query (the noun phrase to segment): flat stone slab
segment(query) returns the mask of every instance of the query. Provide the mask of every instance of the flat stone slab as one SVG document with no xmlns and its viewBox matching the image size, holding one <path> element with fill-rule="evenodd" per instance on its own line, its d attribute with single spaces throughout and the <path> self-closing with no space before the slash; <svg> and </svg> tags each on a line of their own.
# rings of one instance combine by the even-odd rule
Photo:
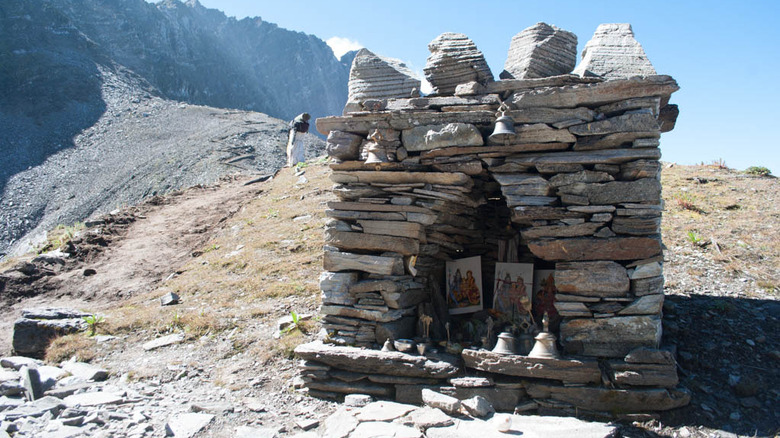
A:
<svg viewBox="0 0 780 438">
<path fill-rule="evenodd" d="M 359 424 L 349 436 L 351 438 L 375 438 L 382 437 L 405 438 L 424 438 L 424 435 L 418 430 L 412 427 L 402 425 L 393 423 L 379 422 L 364 422 Z"/>
<path fill-rule="evenodd" d="M 39 417 L 43 415 L 47 412 L 58 411 L 66 407 L 62 400 L 54 397 L 46 396 L 29 403 L 27 403 L 11 410 L 0 413 L 0 418 L 9 421 L 13 421 L 20 418 L 29 417 Z"/>
<path fill-rule="evenodd" d="M 159 348 L 183 342 L 185 338 L 183 334 L 173 334 L 167 336 L 161 337 L 143 344 L 143 350 L 150 351 Z"/>
<path fill-rule="evenodd" d="M 333 414 L 325 420 L 319 430 L 321 436 L 336 438 L 347 438 L 354 429 L 358 426 L 359 422 L 351 412 L 347 408 L 341 407 Z"/>
<path fill-rule="evenodd" d="M 577 360 L 568 360 L 533 358 L 519 355 L 504 355 L 486 351 L 466 349 L 462 354 L 466 367 L 499 374 L 523 377 L 552 379 L 576 383 L 597 383 L 601 381 L 601 373 L 597 361 L 585 359 Z"/>
<path fill-rule="evenodd" d="M 77 406 L 86 407 L 104 405 L 112 405 L 122 403 L 125 399 L 120 395 L 108 392 L 86 392 L 84 393 L 76 394 L 65 397 L 62 401 L 68 407 L 73 407 Z"/>
<path fill-rule="evenodd" d="M 661 411 L 673 409 L 687 405 L 690 401 L 690 393 L 669 389 L 610 389 L 594 387 L 566 387 L 536 384 L 530 384 L 527 389 L 529 396 L 535 399 L 550 399 L 567 403 L 583 409 L 613 412 L 636 413 L 645 413 L 649 411 Z"/>
<path fill-rule="evenodd" d="M 543 416 L 524 416 L 516 415 L 506 416 L 500 415 L 495 417 L 488 421 L 477 419 L 456 419 L 453 425 L 449 427 L 433 428 L 427 430 L 426 434 L 427 438 L 471 438 L 476 437 L 485 438 L 515 436 L 521 436 L 525 438 L 605 438 L 614 436 L 617 427 L 609 424 L 583 421 L 575 418 Z M 502 433 L 497 430 L 497 423 L 504 420 L 509 417 L 510 428 L 506 433 Z"/>
<path fill-rule="evenodd" d="M 165 427 L 167 435 L 176 437 L 177 438 L 190 438 L 202 430 L 215 418 L 214 415 L 198 413 L 184 413 L 186 414 L 177 415 L 166 423 Z"/>
<path fill-rule="evenodd" d="M 424 406 L 424 407 L 413 410 L 403 421 L 406 423 L 411 423 L 419 429 L 424 431 L 432 427 L 445 427 L 454 424 L 453 418 L 449 416 L 439 409 Z"/>
<path fill-rule="evenodd" d="M 37 359 L 21 356 L 11 356 L 7 357 L 3 357 L 0 361 L 0 365 L 4 368 L 10 368 L 18 371 L 24 366 L 28 366 L 35 365 L 42 366 L 43 362 Z"/>
<path fill-rule="evenodd" d="M 400 376 L 431 378 L 446 378 L 457 374 L 460 369 L 459 359 L 453 355 L 443 354 L 420 356 L 397 352 L 384 352 L 376 350 L 367 350 L 349 347 L 342 347 L 327 345 L 318 341 L 298 346 L 295 350 L 296 354 L 303 359 L 317 361 L 337 368 L 348 369 L 354 372 Z"/>
<path fill-rule="evenodd" d="M 81 362 L 66 362 L 62 364 L 62 368 L 66 371 L 79 378 L 89 381 L 102 381 L 108 379 L 109 372 L 105 369 L 89 364 Z"/>
<path fill-rule="evenodd" d="M 391 421 L 401 417 L 414 410 L 416 408 L 410 405 L 387 401 L 379 401 L 368 404 L 357 413 L 356 417 L 360 422 L 373 421 Z"/>
</svg>

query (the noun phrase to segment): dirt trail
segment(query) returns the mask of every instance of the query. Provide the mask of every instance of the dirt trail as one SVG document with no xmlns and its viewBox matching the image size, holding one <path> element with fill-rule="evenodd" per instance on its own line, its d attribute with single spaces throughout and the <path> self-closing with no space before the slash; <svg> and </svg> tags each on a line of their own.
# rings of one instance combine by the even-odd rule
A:
<svg viewBox="0 0 780 438">
<path fill-rule="evenodd" d="M 133 209 L 134 222 L 129 225 L 117 241 L 91 260 L 73 262 L 69 270 L 50 279 L 44 287 L 52 292 L 20 299 L 4 311 L 0 317 L 0 351 L 6 352 L 10 351 L 13 322 L 24 308 L 62 306 L 92 311 L 100 311 L 112 306 L 118 300 L 153 290 L 158 283 L 173 273 L 191 258 L 194 251 L 200 250 L 217 226 L 239 210 L 244 203 L 256 196 L 259 190 L 258 185 L 244 185 L 245 179 L 226 179 L 219 185 L 208 187 L 194 187 L 165 198 L 161 205 L 153 201 Z M 88 276 L 83 275 L 86 269 L 93 269 L 96 274 Z"/>
</svg>

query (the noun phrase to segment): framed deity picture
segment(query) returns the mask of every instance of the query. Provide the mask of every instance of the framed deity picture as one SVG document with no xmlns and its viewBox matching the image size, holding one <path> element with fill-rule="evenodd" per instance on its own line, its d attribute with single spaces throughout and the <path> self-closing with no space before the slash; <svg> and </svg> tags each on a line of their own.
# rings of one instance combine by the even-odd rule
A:
<svg viewBox="0 0 780 438">
<path fill-rule="evenodd" d="M 463 259 L 446 262 L 446 291 L 448 308 L 450 314 L 459 314 L 476 312 L 483 309 L 483 297 L 482 282 L 481 259 L 480 255 Z"/>
<path fill-rule="evenodd" d="M 557 290 L 554 276 L 555 270 L 547 269 L 534 270 L 533 303 L 533 314 L 537 321 L 541 321 L 545 311 L 550 319 L 550 327 L 556 330 L 560 322 L 560 317 L 554 304 L 555 303 Z"/>
<path fill-rule="evenodd" d="M 525 263 L 500 263 L 496 263 L 493 308 L 497 311 L 505 315 L 512 320 L 519 318 L 524 318 L 530 315 L 532 300 L 533 276 L 534 273 L 533 264 Z"/>
</svg>

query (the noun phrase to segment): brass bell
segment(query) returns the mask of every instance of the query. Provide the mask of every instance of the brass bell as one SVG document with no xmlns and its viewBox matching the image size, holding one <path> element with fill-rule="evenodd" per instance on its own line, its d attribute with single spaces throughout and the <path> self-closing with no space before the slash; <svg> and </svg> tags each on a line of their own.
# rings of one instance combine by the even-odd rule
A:
<svg viewBox="0 0 780 438">
<path fill-rule="evenodd" d="M 509 116 L 505 114 L 509 109 L 506 103 L 502 103 L 499 110 L 496 114 L 497 118 L 495 125 L 494 131 L 488 138 L 489 142 L 496 144 L 507 144 L 513 142 L 517 135 L 514 129 L 514 120 Z"/>
<path fill-rule="evenodd" d="M 516 354 L 516 348 L 515 344 L 516 340 L 512 334 L 508 332 L 503 332 L 498 335 L 498 339 L 495 346 L 492 351 L 493 352 L 499 354 Z"/>
<path fill-rule="evenodd" d="M 382 146 L 374 142 L 371 142 L 366 145 L 367 158 L 365 162 L 367 164 L 384 163 L 389 161 L 386 149 Z"/>
<path fill-rule="evenodd" d="M 544 330 L 535 337 L 536 342 L 528 357 L 550 359 L 559 359 L 560 355 L 557 349 L 556 344 L 557 337 L 553 334 L 549 332 L 549 318 L 546 312 L 543 317 Z"/>
</svg>

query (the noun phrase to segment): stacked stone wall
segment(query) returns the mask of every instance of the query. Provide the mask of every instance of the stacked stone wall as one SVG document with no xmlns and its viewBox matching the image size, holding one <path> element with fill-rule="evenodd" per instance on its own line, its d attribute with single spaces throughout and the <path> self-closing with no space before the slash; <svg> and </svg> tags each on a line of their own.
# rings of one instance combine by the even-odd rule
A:
<svg viewBox="0 0 780 438">
<path fill-rule="evenodd" d="M 337 201 L 329 204 L 324 259 L 322 321 L 327 343 L 344 346 L 310 345 L 300 348 L 305 385 L 320 396 L 362 391 L 407 402 L 417 401 L 422 388 L 432 388 L 458 396 L 485 395 L 501 410 L 532 409 L 572 413 L 578 410 L 642 412 L 674 408 L 688 402 L 685 394 L 674 389 L 677 379 L 673 353 L 660 349 L 663 296 L 663 263 L 661 237 L 660 135 L 674 127 L 677 110 L 668 100 L 679 87 L 670 76 L 656 75 L 612 78 L 567 74 L 542 78 L 494 81 L 482 76 L 455 86 L 448 71 L 463 72 L 469 62 L 481 67 L 485 61 L 472 43 L 459 34 L 456 42 L 469 50 L 466 57 L 441 49 L 447 38 L 437 38 L 426 71 L 447 83 L 436 95 L 353 101 L 346 115 L 317 119 L 317 129 L 328 136 Z M 388 340 L 426 336 L 438 340 L 447 339 L 448 316 L 443 275 L 445 261 L 481 255 L 485 289 L 489 294 L 495 262 L 520 261 L 555 270 L 555 312 L 561 320 L 557 331 L 563 359 L 535 359 L 519 355 L 500 356 L 475 342 L 458 357 L 430 352 L 416 356 L 417 365 L 409 365 L 411 354 L 377 351 Z M 491 142 L 499 110 L 513 119 L 515 135 Z M 488 377 L 479 386 L 450 379 L 464 371 Z M 419 316 L 432 316 L 432 328 L 426 333 Z M 440 65 L 443 52 L 451 58 Z M 416 373 L 415 368 L 435 371 Z M 591 44 L 591 54 L 600 52 Z"/>
</svg>

